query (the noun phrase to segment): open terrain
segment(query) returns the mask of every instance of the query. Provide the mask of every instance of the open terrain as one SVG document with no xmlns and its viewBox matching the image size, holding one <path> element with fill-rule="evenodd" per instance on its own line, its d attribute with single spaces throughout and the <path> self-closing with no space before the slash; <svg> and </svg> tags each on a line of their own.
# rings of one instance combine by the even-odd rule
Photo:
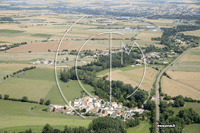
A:
<svg viewBox="0 0 200 133">
<path fill-rule="evenodd" d="M 168 71 L 167 73 L 171 78 L 176 80 L 180 82 L 188 85 L 195 88 L 200 91 L 200 72 L 190 72 L 174 71 Z"/>
<path fill-rule="evenodd" d="M 41 131 L 45 124 L 48 123 L 53 126 L 60 129 L 60 128 L 64 128 L 65 125 L 73 126 L 83 126 L 87 127 L 89 123 L 90 123 L 92 118 L 82 119 L 81 117 L 77 116 L 63 115 L 63 114 L 48 112 L 47 112 L 41 110 L 47 107 L 47 106 L 35 104 L 18 102 L 12 101 L 0 100 L 1 107 L 0 114 L 0 132 L 3 132 L 5 129 L 9 132 L 16 132 L 23 131 L 30 128 L 35 132 L 37 132 Z"/>
<path fill-rule="evenodd" d="M 150 129 L 150 124 L 146 121 L 142 121 L 141 120 L 140 125 L 137 126 L 132 128 L 128 128 L 127 133 L 150 133 L 149 127 Z"/>
<path fill-rule="evenodd" d="M 140 83 L 142 79 L 144 73 L 144 69 L 143 67 L 139 67 L 135 66 L 136 68 L 129 66 L 125 68 L 113 69 L 112 76 L 112 80 L 118 80 L 122 81 L 126 84 L 130 84 L 134 87 L 139 86 Z M 151 85 L 157 72 L 155 69 L 148 67 L 146 69 L 145 77 L 143 82 L 140 88 L 141 89 L 145 89 L 143 90 L 149 91 L 151 87 Z M 109 70 L 105 70 L 96 74 L 100 75 L 98 76 L 100 77 L 102 77 L 106 75 L 110 76 L 109 75 Z M 108 80 L 109 80 L 109 76 L 107 79 Z M 107 73 L 104 72 L 108 71 Z M 98 74 L 103 74 L 101 75 Z"/>
<path fill-rule="evenodd" d="M 7 94 L 12 98 L 22 98 L 23 96 L 27 96 L 29 100 L 32 100 L 39 101 L 40 98 L 43 98 L 47 100 L 50 99 L 53 104 L 65 104 L 65 103 L 57 87 L 54 74 L 54 70 L 53 69 L 43 68 L 38 68 L 36 69 L 27 71 L 27 72 L 22 73 L 18 74 L 13 77 L 10 77 L 1 83 L 0 84 L 0 91 L 2 95 Z M 77 97 L 80 97 L 82 88 L 80 86 L 77 81 L 71 81 L 67 83 L 64 83 L 60 81 L 60 85 L 63 92 L 67 100 L 72 100 Z M 93 88 L 91 86 L 82 84 L 89 92 L 93 92 Z M 58 72 L 59 74 L 59 69 Z"/>
<path fill-rule="evenodd" d="M 173 80 L 168 78 L 165 76 L 163 76 L 162 79 L 161 84 L 162 88 L 162 92 L 171 96 L 174 96 L 181 95 L 185 97 L 185 96 L 190 97 L 194 99 L 198 99 L 198 100 L 200 99 L 199 95 L 200 97 L 200 92 L 197 90 L 188 86 Z"/>
</svg>

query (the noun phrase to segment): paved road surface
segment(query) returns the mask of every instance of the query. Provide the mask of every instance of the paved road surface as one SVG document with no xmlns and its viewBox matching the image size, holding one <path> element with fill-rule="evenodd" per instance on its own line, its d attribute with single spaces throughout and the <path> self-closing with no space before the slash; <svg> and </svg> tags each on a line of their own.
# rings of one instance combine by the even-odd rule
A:
<svg viewBox="0 0 200 133">
<path fill-rule="evenodd" d="M 182 57 L 184 56 L 182 55 L 184 55 L 192 48 L 187 49 L 184 53 L 183 53 L 176 59 L 161 71 L 158 77 L 156 84 L 156 123 L 159 124 L 159 116 L 160 118 L 159 113 L 159 83 L 162 76 L 165 71 L 177 61 Z M 157 133 L 159 133 L 159 128 L 157 128 Z"/>
</svg>

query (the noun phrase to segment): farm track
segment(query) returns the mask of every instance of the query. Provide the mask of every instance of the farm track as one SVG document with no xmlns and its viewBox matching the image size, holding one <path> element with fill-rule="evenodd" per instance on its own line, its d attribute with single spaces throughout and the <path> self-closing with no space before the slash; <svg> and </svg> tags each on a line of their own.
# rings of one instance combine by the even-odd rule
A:
<svg viewBox="0 0 200 133">
<path fill-rule="evenodd" d="M 178 60 L 184 56 L 187 52 L 191 50 L 191 48 L 189 48 L 177 58 L 166 67 L 161 71 L 158 77 L 156 84 L 156 122 L 158 126 L 159 122 L 159 116 L 160 118 L 159 109 L 159 83 L 162 76 L 164 72 L 168 70 L 170 66 L 174 65 Z M 159 133 L 159 128 L 157 128 L 157 133 Z"/>
</svg>

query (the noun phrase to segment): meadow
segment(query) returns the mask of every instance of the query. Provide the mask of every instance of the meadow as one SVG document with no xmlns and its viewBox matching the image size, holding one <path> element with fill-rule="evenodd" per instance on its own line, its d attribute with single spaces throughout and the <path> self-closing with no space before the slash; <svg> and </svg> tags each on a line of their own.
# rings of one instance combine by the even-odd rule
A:
<svg viewBox="0 0 200 133">
<path fill-rule="evenodd" d="M 141 121 L 140 123 L 141 124 L 137 126 L 132 128 L 128 128 L 127 133 L 150 133 L 150 129 L 149 131 L 150 126 L 149 122 L 145 121 Z"/>
<path fill-rule="evenodd" d="M 93 118 L 88 118 L 84 119 L 78 116 L 73 116 L 56 113 L 42 111 L 42 109 L 47 108 L 47 106 L 29 103 L 25 103 L 12 101 L 0 100 L 1 107 L 0 114 L 1 114 L 0 118 L 0 132 L 6 131 L 11 132 L 16 132 L 23 131 L 30 128 L 35 132 L 39 132 L 43 128 L 46 123 L 48 123 L 54 127 L 61 129 L 63 129 L 65 125 L 72 126 L 72 127 L 77 126 L 82 126 L 87 127 Z"/>
<path fill-rule="evenodd" d="M 183 128 L 183 133 L 196 133 L 200 132 L 200 124 L 193 124 L 189 125 L 186 125 L 184 129 Z"/>
<path fill-rule="evenodd" d="M 185 102 L 185 106 L 183 107 L 177 107 L 179 108 L 173 107 L 171 107 L 169 108 L 173 110 L 175 115 L 177 115 L 180 110 L 188 108 L 193 108 L 200 116 L 200 103 L 199 103 Z"/>
<path fill-rule="evenodd" d="M 16 75 L 7 79 L 0 84 L 0 91 L 2 95 L 7 94 L 12 98 L 22 98 L 23 96 L 27 96 L 29 100 L 32 100 L 39 101 L 40 98 L 43 98 L 47 100 L 50 99 L 53 104 L 65 104 L 65 103 L 57 87 L 54 74 L 54 70 L 53 69 L 43 68 L 39 68 L 32 70 L 19 74 Z M 67 83 L 64 83 L 60 81 L 60 85 L 63 92 L 67 100 L 72 100 L 77 97 L 80 97 L 82 88 L 80 86 L 77 81 L 71 81 Z M 84 88 L 90 92 L 93 93 L 94 90 L 91 86 L 83 84 Z M 59 71 L 58 69 L 58 73 L 59 75 Z"/>
</svg>

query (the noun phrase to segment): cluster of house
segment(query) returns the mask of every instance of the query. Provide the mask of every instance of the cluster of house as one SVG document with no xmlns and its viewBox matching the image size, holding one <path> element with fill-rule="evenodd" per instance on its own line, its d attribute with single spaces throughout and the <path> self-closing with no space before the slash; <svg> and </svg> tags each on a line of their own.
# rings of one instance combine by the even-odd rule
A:
<svg viewBox="0 0 200 133">
<path fill-rule="evenodd" d="M 113 102 L 111 103 L 107 102 L 103 102 L 103 100 L 102 99 L 87 97 L 83 97 L 81 98 L 73 100 L 75 101 L 71 101 L 70 100 L 69 105 L 55 105 L 51 104 L 48 109 L 51 111 L 65 114 L 74 115 L 75 113 L 74 109 L 75 110 L 85 110 L 80 113 L 83 115 L 87 113 L 92 113 L 96 115 L 101 117 L 110 116 L 114 118 L 118 117 L 129 118 L 130 118 L 136 114 L 136 112 L 140 114 L 142 114 L 145 110 L 141 108 L 131 108 L 123 107 L 122 103 Z"/>
<path fill-rule="evenodd" d="M 38 58 L 37 61 L 32 62 L 32 63 L 37 65 L 38 64 L 51 65 L 55 64 L 54 63 L 54 60 L 46 59 L 40 61 Z"/>
<path fill-rule="evenodd" d="M 167 104 L 172 103 L 174 103 L 174 100 L 173 99 L 167 100 L 164 99 L 164 96 L 160 96 L 160 100 L 161 100 L 167 103 Z M 154 96 L 152 96 L 151 100 L 154 101 L 156 100 L 156 97 Z"/>
</svg>

